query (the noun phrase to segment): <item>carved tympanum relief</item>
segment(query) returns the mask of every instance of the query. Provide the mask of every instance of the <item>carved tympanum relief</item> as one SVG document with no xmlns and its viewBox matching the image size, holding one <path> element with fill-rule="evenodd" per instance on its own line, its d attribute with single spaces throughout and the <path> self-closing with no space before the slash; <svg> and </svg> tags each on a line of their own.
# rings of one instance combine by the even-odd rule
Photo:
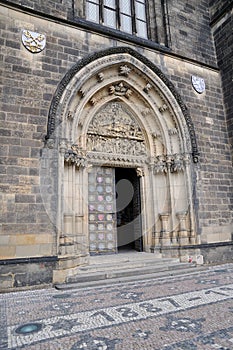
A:
<svg viewBox="0 0 233 350">
<path fill-rule="evenodd" d="M 140 127 L 137 123 L 131 116 L 129 111 L 124 107 L 122 103 L 116 101 L 107 104 L 101 108 L 97 114 L 93 118 L 89 126 L 87 134 L 87 151 L 101 152 L 117 154 L 126 154 L 138 156 L 146 155 L 147 153 L 144 136 Z"/>
</svg>

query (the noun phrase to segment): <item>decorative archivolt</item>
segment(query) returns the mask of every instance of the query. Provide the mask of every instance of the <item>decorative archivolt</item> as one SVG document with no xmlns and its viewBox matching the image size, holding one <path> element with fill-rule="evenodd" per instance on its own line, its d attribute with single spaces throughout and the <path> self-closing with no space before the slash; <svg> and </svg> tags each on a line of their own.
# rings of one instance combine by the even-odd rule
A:
<svg viewBox="0 0 233 350">
<path fill-rule="evenodd" d="M 193 125 L 187 109 L 175 89 L 162 72 L 147 59 L 135 51 L 126 47 L 122 47 L 98 52 L 83 59 L 68 72 L 58 88 L 51 105 L 48 123 L 48 131 L 46 137 L 46 145 L 51 144 L 49 140 L 53 138 L 57 146 L 60 137 L 66 139 L 68 144 L 78 143 L 76 131 L 80 124 L 79 135 L 87 135 L 87 144 L 79 144 L 89 152 L 100 152 L 128 154 L 132 156 L 136 154 L 142 156 L 147 154 L 149 144 L 142 140 L 135 139 L 130 135 L 135 129 L 128 130 L 125 137 L 121 137 L 121 132 L 112 128 L 111 135 L 104 133 L 95 134 L 94 129 L 95 118 L 92 110 L 99 111 L 98 107 L 114 99 L 123 99 L 131 105 L 141 121 L 141 125 L 146 125 L 146 140 L 149 134 L 150 142 L 150 149 L 153 144 L 161 142 L 166 146 L 167 154 L 188 153 L 197 161 L 198 153 Z M 141 97 L 141 106 L 145 102 L 144 109 L 153 112 L 146 115 L 144 121 L 141 109 L 138 104 Z M 161 148 L 155 151 L 155 155 L 166 153 Z M 128 116 L 128 121 L 121 123 L 129 127 L 132 122 Z M 89 125 L 87 130 L 86 122 L 87 118 Z M 176 144 L 175 148 L 171 147 L 172 143 Z M 69 162 L 73 155 L 69 155 Z M 85 130 L 81 127 L 85 124 Z M 152 151 L 150 156 L 154 156 Z"/>
</svg>

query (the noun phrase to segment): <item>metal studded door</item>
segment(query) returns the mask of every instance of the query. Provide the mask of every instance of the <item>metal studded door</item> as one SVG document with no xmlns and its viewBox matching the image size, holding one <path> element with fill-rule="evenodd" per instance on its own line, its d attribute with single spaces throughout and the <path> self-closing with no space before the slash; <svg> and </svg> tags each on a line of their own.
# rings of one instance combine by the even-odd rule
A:
<svg viewBox="0 0 233 350">
<path fill-rule="evenodd" d="M 89 220 L 89 249 L 91 255 L 112 253 L 116 253 L 117 247 L 115 208 L 115 168 L 99 167 L 93 167 L 88 179 L 88 188 Z"/>
</svg>

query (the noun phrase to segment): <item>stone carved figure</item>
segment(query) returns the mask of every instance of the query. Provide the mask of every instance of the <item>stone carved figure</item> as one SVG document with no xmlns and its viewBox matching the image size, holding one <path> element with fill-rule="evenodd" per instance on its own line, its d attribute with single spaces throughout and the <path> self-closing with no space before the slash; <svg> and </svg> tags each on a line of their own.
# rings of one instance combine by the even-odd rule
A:
<svg viewBox="0 0 233 350">
<path fill-rule="evenodd" d="M 114 94 L 118 96 L 126 96 L 124 97 L 129 98 L 132 94 L 133 93 L 131 89 L 129 89 L 123 82 L 119 82 L 121 83 L 115 85 L 111 85 L 109 88 L 109 93 L 110 95 Z"/>
<path fill-rule="evenodd" d="M 87 135 L 87 151 L 122 154 L 127 155 L 142 156 L 147 154 L 144 137 L 140 127 L 123 105 L 119 102 L 111 102 L 106 105 L 95 115 L 90 124 Z"/>
</svg>

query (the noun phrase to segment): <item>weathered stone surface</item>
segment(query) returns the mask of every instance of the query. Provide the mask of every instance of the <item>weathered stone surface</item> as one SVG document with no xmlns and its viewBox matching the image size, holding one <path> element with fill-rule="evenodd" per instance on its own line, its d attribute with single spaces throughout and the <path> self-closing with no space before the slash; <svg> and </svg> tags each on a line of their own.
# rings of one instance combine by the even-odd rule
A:
<svg viewBox="0 0 233 350">
<path fill-rule="evenodd" d="M 131 58 L 131 64 L 138 54 L 143 56 L 148 70 L 156 67 L 159 78 L 167 82 L 186 117 L 195 155 L 200 152 L 198 164 L 193 165 L 190 181 L 195 218 L 194 223 L 196 232 L 202 243 L 224 242 L 232 240 L 233 177 L 232 170 L 233 119 L 232 88 L 232 35 L 232 14 L 230 1 L 210 1 L 210 16 L 208 11 L 209 5 L 207 0 L 200 0 L 195 6 L 188 1 L 174 0 L 168 2 L 167 25 L 164 27 L 160 0 L 149 1 L 151 33 L 151 40 L 138 41 L 138 38 L 112 31 L 103 26 L 94 26 L 90 23 L 85 23 L 83 1 L 74 1 L 74 9 L 71 0 L 61 1 L 12 0 L 0 7 L 0 37 L 3 87 L 1 91 L 0 132 L 0 188 L 1 202 L 0 259 L 13 259 L 17 257 L 59 255 L 57 217 L 61 209 L 58 205 L 59 192 L 63 184 L 57 180 L 63 178 L 58 166 L 61 155 L 58 150 L 56 131 L 62 122 L 59 117 L 69 100 L 69 94 L 74 93 L 75 97 L 73 106 L 78 107 L 79 90 L 69 91 L 69 83 L 76 73 L 80 72 L 87 64 L 98 65 L 102 53 L 118 47 L 128 48 L 128 54 L 134 50 L 136 56 Z M 26 270 L 25 274 L 5 266 L 4 286 L 8 286 L 38 283 L 51 280 L 53 265 L 41 268 L 36 265 L 23 265 Z M 34 29 L 46 35 L 46 48 L 40 54 L 33 54 L 26 50 L 21 42 L 22 29 Z M 231 246 L 203 250 L 204 261 L 213 262 L 232 258 L 232 250 Z M 206 88 L 204 94 L 198 94 L 191 85 L 191 75 L 199 76 L 204 79 Z M 174 123 L 171 110 L 160 115 L 163 124 Z M 47 140 L 47 148 L 44 147 L 44 141 L 50 127 L 52 140 Z M 135 89 L 139 88 L 139 80 L 144 78 L 142 73 L 132 85 Z M 94 89 L 104 83 L 98 80 L 96 75 L 93 79 Z M 161 182 L 158 197 L 167 189 L 161 180 L 156 180 Z M 153 89 L 142 90 L 137 96 L 144 94 L 151 96 Z M 176 125 L 172 125 L 169 138 L 175 138 Z M 182 185 L 174 186 L 175 191 L 182 193 Z M 62 91 L 67 91 L 67 101 L 63 100 Z M 8 273 L 16 273 L 18 278 L 9 277 Z M 79 222 L 79 231 L 80 237 L 83 229 Z M 157 106 L 155 101 L 154 105 L 158 112 L 161 105 Z M 14 4 L 22 8 L 19 12 Z M 123 74 L 124 83 L 128 78 Z M 85 247 L 86 241 L 79 244 Z M 121 99 L 126 96 L 114 96 Z M 54 119 L 48 119 L 53 113 Z M 88 76 L 90 70 L 83 75 Z M 122 76 L 118 76 L 117 84 Z M 146 80 L 143 87 L 148 86 Z M 48 15 L 52 16 L 48 22 Z M 149 118 L 145 113 L 145 120 Z M 166 162 L 166 169 L 170 166 Z M 173 197 L 174 202 L 178 199 Z"/>
<path fill-rule="evenodd" d="M 232 36 L 228 33 L 232 32 L 233 26 L 232 1 L 228 0 L 223 1 L 218 0 L 218 1 L 210 1 L 211 7 L 210 6 L 211 11 L 212 29 L 214 37 L 216 48 L 218 63 L 222 73 L 223 89 L 228 127 L 231 145 L 233 148 L 233 117 L 232 119 L 233 112 L 232 95 L 233 91 L 232 76 L 232 55 L 233 45 Z"/>
<path fill-rule="evenodd" d="M 233 245 L 229 246 L 222 246 L 206 248 L 201 250 L 201 252 L 204 258 L 204 262 L 208 264 L 213 264 L 218 262 L 221 263 L 232 261 L 233 251 Z"/>
</svg>

